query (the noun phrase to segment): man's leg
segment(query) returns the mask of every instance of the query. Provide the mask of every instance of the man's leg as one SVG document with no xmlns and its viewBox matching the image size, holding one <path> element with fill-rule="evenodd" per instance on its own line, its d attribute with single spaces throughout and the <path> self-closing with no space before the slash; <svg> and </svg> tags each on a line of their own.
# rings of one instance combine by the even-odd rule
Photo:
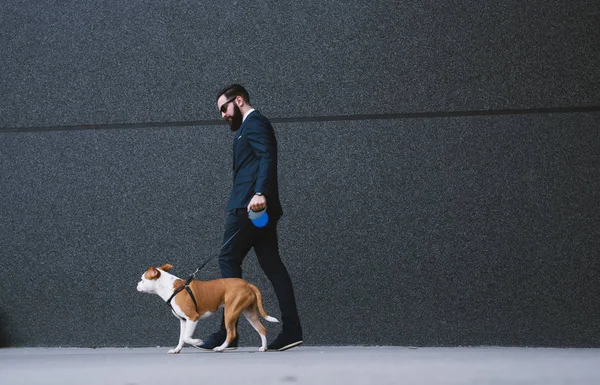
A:
<svg viewBox="0 0 600 385">
<path fill-rule="evenodd" d="M 252 246 L 252 241 L 250 232 L 251 228 L 248 227 L 249 220 L 245 209 L 236 209 L 228 214 L 226 221 L 226 226 L 223 239 L 223 245 L 225 245 L 220 252 L 218 260 L 222 278 L 242 278 L 242 271 L 241 266 L 244 259 Z M 229 241 L 227 245 L 224 244 Z"/>
<path fill-rule="evenodd" d="M 302 330 L 298 314 L 292 282 L 285 266 L 281 260 L 279 253 L 277 231 L 277 221 L 273 221 L 264 228 L 258 231 L 257 238 L 254 245 L 259 264 L 272 284 L 279 303 L 282 319 L 282 333 L 274 342 L 269 345 L 269 349 L 276 350 L 284 350 L 299 345 L 302 341 Z"/>
<path fill-rule="evenodd" d="M 224 246 L 220 252 L 218 260 L 222 278 L 242 278 L 242 271 L 241 266 L 244 259 L 251 247 L 250 239 L 246 222 L 248 219 L 244 217 L 245 209 L 239 210 L 231 211 L 227 216 L 223 241 Z M 223 315 L 219 331 L 215 332 L 208 338 L 204 342 L 200 347 L 204 349 L 212 349 L 222 345 L 226 337 L 226 329 Z M 236 338 L 229 348 L 237 348 L 237 338 Z M 228 240 L 230 242 L 225 244 Z"/>
</svg>

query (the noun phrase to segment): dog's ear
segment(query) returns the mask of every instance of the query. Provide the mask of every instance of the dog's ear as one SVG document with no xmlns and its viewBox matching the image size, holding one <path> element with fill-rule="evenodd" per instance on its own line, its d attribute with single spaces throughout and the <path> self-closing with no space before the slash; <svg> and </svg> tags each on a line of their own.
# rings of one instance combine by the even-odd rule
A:
<svg viewBox="0 0 600 385">
<path fill-rule="evenodd" d="M 157 279 L 160 277 L 160 271 L 154 267 L 152 266 L 146 271 L 145 276 L 145 278 L 150 280 Z"/>
<path fill-rule="evenodd" d="M 171 270 L 173 267 L 173 266 L 169 264 L 165 264 L 161 266 L 160 269 L 167 272 Z"/>
</svg>

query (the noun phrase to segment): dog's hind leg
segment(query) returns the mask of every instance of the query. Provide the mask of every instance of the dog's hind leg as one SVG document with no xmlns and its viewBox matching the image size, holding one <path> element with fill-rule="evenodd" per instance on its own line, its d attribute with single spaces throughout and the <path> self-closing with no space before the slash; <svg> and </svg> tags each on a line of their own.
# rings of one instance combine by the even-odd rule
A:
<svg viewBox="0 0 600 385">
<path fill-rule="evenodd" d="M 236 337 L 237 335 L 236 326 L 236 322 L 239 317 L 239 312 L 233 312 L 226 307 L 225 306 L 224 313 L 224 318 L 225 326 L 227 334 L 226 338 L 223 344 L 219 346 L 212 349 L 217 352 L 223 352 Z"/>
<path fill-rule="evenodd" d="M 248 321 L 259 334 L 261 338 L 261 346 L 258 350 L 262 352 L 267 350 L 267 345 L 266 330 L 260 321 L 257 309 L 255 305 L 251 305 L 250 307 L 246 309 L 243 313 L 245 317 Z"/>
</svg>

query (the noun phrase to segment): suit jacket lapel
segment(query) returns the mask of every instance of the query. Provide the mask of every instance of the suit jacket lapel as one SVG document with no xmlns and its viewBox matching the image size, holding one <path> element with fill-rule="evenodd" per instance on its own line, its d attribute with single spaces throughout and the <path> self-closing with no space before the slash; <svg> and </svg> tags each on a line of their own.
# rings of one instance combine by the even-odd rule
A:
<svg viewBox="0 0 600 385">
<path fill-rule="evenodd" d="M 259 110 L 255 110 L 250 113 L 242 123 L 239 129 L 234 133 L 233 148 L 233 164 L 232 169 L 235 170 L 235 157 L 237 145 L 239 139 L 243 134 L 244 125 L 249 120 L 247 119 Z"/>
<path fill-rule="evenodd" d="M 235 156 L 237 140 L 237 132 L 234 132 L 233 140 L 232 153 L 233 153 L 232 160 L 233 160 L 232 169 L 235 170 Z"/>
<path fill-rule="evenodd" d="M 233 142 L 233 162 L 232 169 L 235 170 L 235 166 L 236 150 L 239 139 L 239 138 L 242 134 L 244 126 L 244 125 L 246 121 L 244 121 L 240 127 L 235 133 L 234 131 Z"/>
</svg>

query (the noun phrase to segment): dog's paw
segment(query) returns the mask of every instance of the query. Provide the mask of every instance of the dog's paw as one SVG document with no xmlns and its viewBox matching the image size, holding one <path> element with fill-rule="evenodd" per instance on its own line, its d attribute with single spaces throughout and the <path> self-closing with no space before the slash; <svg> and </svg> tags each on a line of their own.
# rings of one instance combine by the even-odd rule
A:
<svg viewBox="0 0 600 385">
<path fill-rule="evenodd" d="M 260 352 L 265 352 L 267 351 L 267 347 L 264 347 L 262 345 L 259 349 Z"/>
<path fill-rule="evenodd" d="M 222 352 L 226 349 L 225 348 L 220 346 L 218 347 L 213 348 L 213 351 L 218 352 Z"/>
<path fill-rule="evenodd" d="M 168 351 L 168 354 L 179 354 L 181 349 L 174 348 L 176 349 L 172 349 Z"/>
</svg>

